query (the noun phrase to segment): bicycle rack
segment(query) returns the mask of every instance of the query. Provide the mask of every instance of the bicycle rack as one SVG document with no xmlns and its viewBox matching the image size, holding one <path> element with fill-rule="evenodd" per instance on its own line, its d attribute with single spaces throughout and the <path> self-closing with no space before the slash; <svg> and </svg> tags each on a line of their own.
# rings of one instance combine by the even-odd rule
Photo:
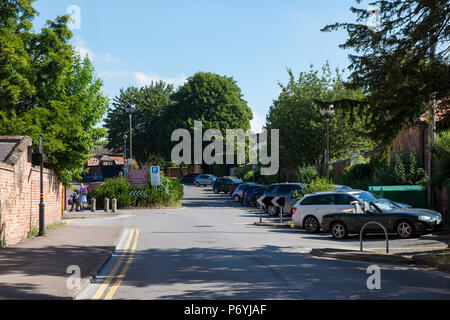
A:
<svg viewBox="0 0 450 320">
<path fill-rule="evenodd" d="M 375 224 L 381 227 L 385 233 L 386 237 L 386 253 L 389 253 L 389 244 L 388 233 L 386 229 L 381 223 L 374 221 L 369 221 L 371 222 L 367 222 L 362 228 L 360 232 L 360 251 L 363 252 L 363 243 L 362 239 L 363 233 L 365 229 L 368 225 Z"/>
</svg>

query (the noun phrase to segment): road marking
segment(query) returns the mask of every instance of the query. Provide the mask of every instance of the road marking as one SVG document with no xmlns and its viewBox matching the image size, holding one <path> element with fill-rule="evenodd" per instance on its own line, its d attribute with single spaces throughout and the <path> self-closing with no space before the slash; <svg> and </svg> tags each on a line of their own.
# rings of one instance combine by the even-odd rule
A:
<svg viewBox="0 0 450 320">
<path fill-rule="evenodd" d="M 107 295 L 106 295 L 104 299 L 107 300 L 111 300 L 116 292 L 117 290 L 120 286 L 133 260 L 134 253 L 136 249 L 140 231 L 139 229 L 136 229 L 136 233 L 132 249 L 130 251 L 129 257 L 124 268 L 114 284 L 111 288 Z"/>
<path fill-rule="evenodd" d="M 118 261 L 113 268 L 105 282 L 102 284 L 96 293 L 92 298 L 93 300 L 97 300 L 101 298 L 103 294 L 119 269 L 120 266 L 126 255 L 135 231 L 135 229 L 132 229 L 129 235 L 126 243 L 124 247 L 121 255 Z"/>
</svg>

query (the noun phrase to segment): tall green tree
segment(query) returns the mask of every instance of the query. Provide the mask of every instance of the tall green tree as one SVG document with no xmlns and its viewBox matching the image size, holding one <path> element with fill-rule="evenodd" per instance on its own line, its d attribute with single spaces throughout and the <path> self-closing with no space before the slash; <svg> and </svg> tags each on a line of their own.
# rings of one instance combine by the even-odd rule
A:
<svg viewBox="0 0 450 320">
<path fill-rule="evenodd" d="M 331 101 L 343 99 L 360 99 L 364 96 L 361 91 L 346 89 L 340 74 L 337 69 L 334 76 L 329 67 L 327 63 L 322 69 L 322 74 L 312 68 L 307 72 L 301 72 L 297 80 L 292 71 L 288 69 L 289 80 L 286 85 L 280 83 L 281 93 L 270 108 L 268 113 L 266 126 L 269 130 L 274 129 L 279 129 L 280 137 L 280 163 L 282 167 L 294 167 L 318 164 L 323 161 L 326 142 L 325 118 L 319 112 L 317 101 Z M 336 107 L 334 116 L 330 119 L 329 126 L 330 148 L 329 152 L 330 158 L 335 160 L 348 158 L 354 155 L 358 155 L 363 151 L 368 151 L 373 145 L 372 141 L 366 137 L 366 131 L 361 122 L 350 119 L 349 113 Z"/>
<path fill-rule="evenodd" d="M 389 1 L 376 1 L 371 4 L 379 8 L 380 16 L 380 26 L 376 29 L 367 27 L 367 21 L 374 13 L 367 9 L 351 7 L 351 11 L 357 15 L 356 23 L 336 23 L 322 28 L 325 32 L 343 29 L 348 33 L 347 41 L 339 47 L 351 50 L 349 68 L 352 72 L 348 82 L 349 88 L 365 90 L 365 99 L 358 101 L 342 101 L 342 107 L 346 107 L 367 116 L 366 123 L 370 130 L 371 136 L 385 146 L 389 146 L 401 131 L 431 109 L 434 101 L 440 102 L 440 108 L 447 108 L 449 103 L 450 89 L 449 43 L 450 39 L 450 3 L 446 0 L 423 1 L 419 0 L 393 0 Z"/>
<path fill-rule="evenodd" d="M 156 123 L 158 117 L 171 103 L 171 97 L 174 89 L 173 85 L 161 82 L 153 82 L 149 85 L 141 88 L 131 87 L 125 89 L 121 89 L 119 96 L 115 97 L 105 120 L 105 126 L 108 132 L 108 147 L 118 151 L 124 151 L 124 134 L 129 138 L 130 133 L 129 124 L 129 115 L 126 109 L 129 104 L 133 105 L 136 108 L 132 115 L 133 153 L 133 157 L 139 162 L 144 163 L 152 159 L 159 158 L 161 151 L 164 147 L 164 142 L 158 140 L 158 129 Z"/>
<path fill-rule="evenodd" d="M 0 135 L 27 135 L 33 138 L 34 149 L 37 150 L 39 134 L 44 134 L 44 153 L 54 160 L 45 165 L 56 172 L 62 182 L 66 185 L 83 174 L 85 165 L 91 153 L 105 133 L 103 129 L 97 127 L 108 106 L 108 101 L 102 90 L 102 81 L 95 76 L 94 68 L 88 59 L 80 59 L 69 42 L 72 36 L 67 26 L 68 16 L 57 17 L 54 21 L 48 21 L 45 27 L 38 33 L 32 31 L 32 20 L 36 14 L 32 6 L 32 0 L 5 0 L 0 6 L 1 25 L 0 43 L 6 43 L 8 48 L 0 50 L 0 71 L 2 84 L 0 88 Z M 19 62 L 15 64 L 11 59 L 16 51 L 15 47 L 20 49 L 16 57 Z"/>
<path fill-rule="evenodd" d="M 32 25 L 31 20 L 35 17 L 36 12 L 32 6 L 32 1 L 25 1 L 5 0 L 0 2 L 0 103 L 1 108 L 13 108 L 22 101 L 30 99 L 36 91 L 30 78 L 32 74 L 32 58 L 27 49 L 27 45 L 32 35 Z"/>
<path fill-rule="evenodd" d="M 160 141 L 170 142 L 172 132 L 177 129 L 188 129 L 193 135 L 194 125 L 194 121 L 201 121 L 203 126 L 203 131 L 210 129 L 219 129 L 225 138 L 226 129 L 238 129 L 249 130 L 253 114 L 243 97 L 241 90 L 233 78 L 212 73 L 206 72 L 199 72 L 189 78 L 186 83 L 177 90 L 172 97 L 174 104 L 164 109 L 162 114 L 158 119 L 157 127 L 159 127 Z M 171 148 L 165 147 L 165 157 L 170 158 Z"/>
</svg>

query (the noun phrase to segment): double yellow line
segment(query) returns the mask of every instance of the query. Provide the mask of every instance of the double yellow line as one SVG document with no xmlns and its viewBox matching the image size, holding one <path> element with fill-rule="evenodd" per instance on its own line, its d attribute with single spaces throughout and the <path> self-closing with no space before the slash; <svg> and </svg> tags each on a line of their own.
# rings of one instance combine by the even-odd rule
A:
<svg viewBox="0 0 450 320">
<path fill-rule="evenodd" d="M 129 235 L 120 257 L 116 264 L 114 266 L 104 283 L 100 287 L 95 294 L 91 299 L 96 300 L 101 299 L 108 288 L 109 287 L 109 290 L 103 299 L 106 300 L 111 300 L 116 292 L 120 286 L 131 264 L 136 249 L 140 231 L 139 229 L 132 229 Z M 116 278 L 116 275 L 126 257 L 128 257 L 123 268 L 119 275 Z M 132 240 L 134 236 L 134 241 L 130 250 L 130 245 Z M 115 281 L 110 287 L 109 285 L 115 279 Z"/>
</svg>

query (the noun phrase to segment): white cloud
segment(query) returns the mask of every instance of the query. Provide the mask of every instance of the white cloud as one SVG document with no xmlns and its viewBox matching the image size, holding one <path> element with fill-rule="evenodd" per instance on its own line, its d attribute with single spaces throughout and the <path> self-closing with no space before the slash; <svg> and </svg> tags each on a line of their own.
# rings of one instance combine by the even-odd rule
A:
<svg viewBox="0 0 450 320">
<path fill-rule="evenodd" d="M 87 55 L 89 59 L 89 60 L 94 61 L 96 56 L 93 52 L 93 51 L 89 49 L 86 42 L 81 37 L 77 36 L 78 37 L 75 37 L 73 45 L 75 49 L 80 55 L 83 60 Z"/>
<path fill-rule="evenodd" d="M 100 60 L 106 63 L 119 63 L 122 61 L 119 58 L 111 56 L 108 52 L 106 55 L 99 55 Z"/>
<path fill-rule="evenodd" d="M 178 77 L 174 78 L 167 78 L 154 74 L 148 74 L 140 72 L 134 72 L 134 77 L 136 81 L 139 86 L 143 86 L 150 85 L 152 81 L 154 82 L 163 81 L 169 84 L 175 85 L 174 86 L 174 87 L 178 87 L 184 84 L 187 80 L 187 76 L 181 73 Z"/>
<path fill-rule="evenodd" d="M 120 63 L 121 61 L 118 57 L 113 57 L 110 53 L 102 54 L 95 54 L 89 47 L 85 40 L 79 36 L 76 37 L 75 37 L 73 45 L 76 51 L 80 54 L 81 58 L 85 58 L 87 55 L 90 61 L 93 62 L 101 62 L 105 63 L 112 64 Z"/>
<path fill-rule="evenodd" d="M 106 79 L 124 79 L 129 77 L 131 78 L 133 77 L 133 73 L 128 71 L 120 70 L 107 70 L 103 69 L 98 72 L 98 74 L 101 78 Z"/>
<path fill-rule="evenodd" d="M 251 127 L 251 130 L 255 133 L 261 133 L 263 130 L 263 126 L 265 125 L 266 121 L 265 117 L 260 116 L 260 115 L 255 112 L 253 112 L 253 118 L 250 123 Z"/>
</svg>

